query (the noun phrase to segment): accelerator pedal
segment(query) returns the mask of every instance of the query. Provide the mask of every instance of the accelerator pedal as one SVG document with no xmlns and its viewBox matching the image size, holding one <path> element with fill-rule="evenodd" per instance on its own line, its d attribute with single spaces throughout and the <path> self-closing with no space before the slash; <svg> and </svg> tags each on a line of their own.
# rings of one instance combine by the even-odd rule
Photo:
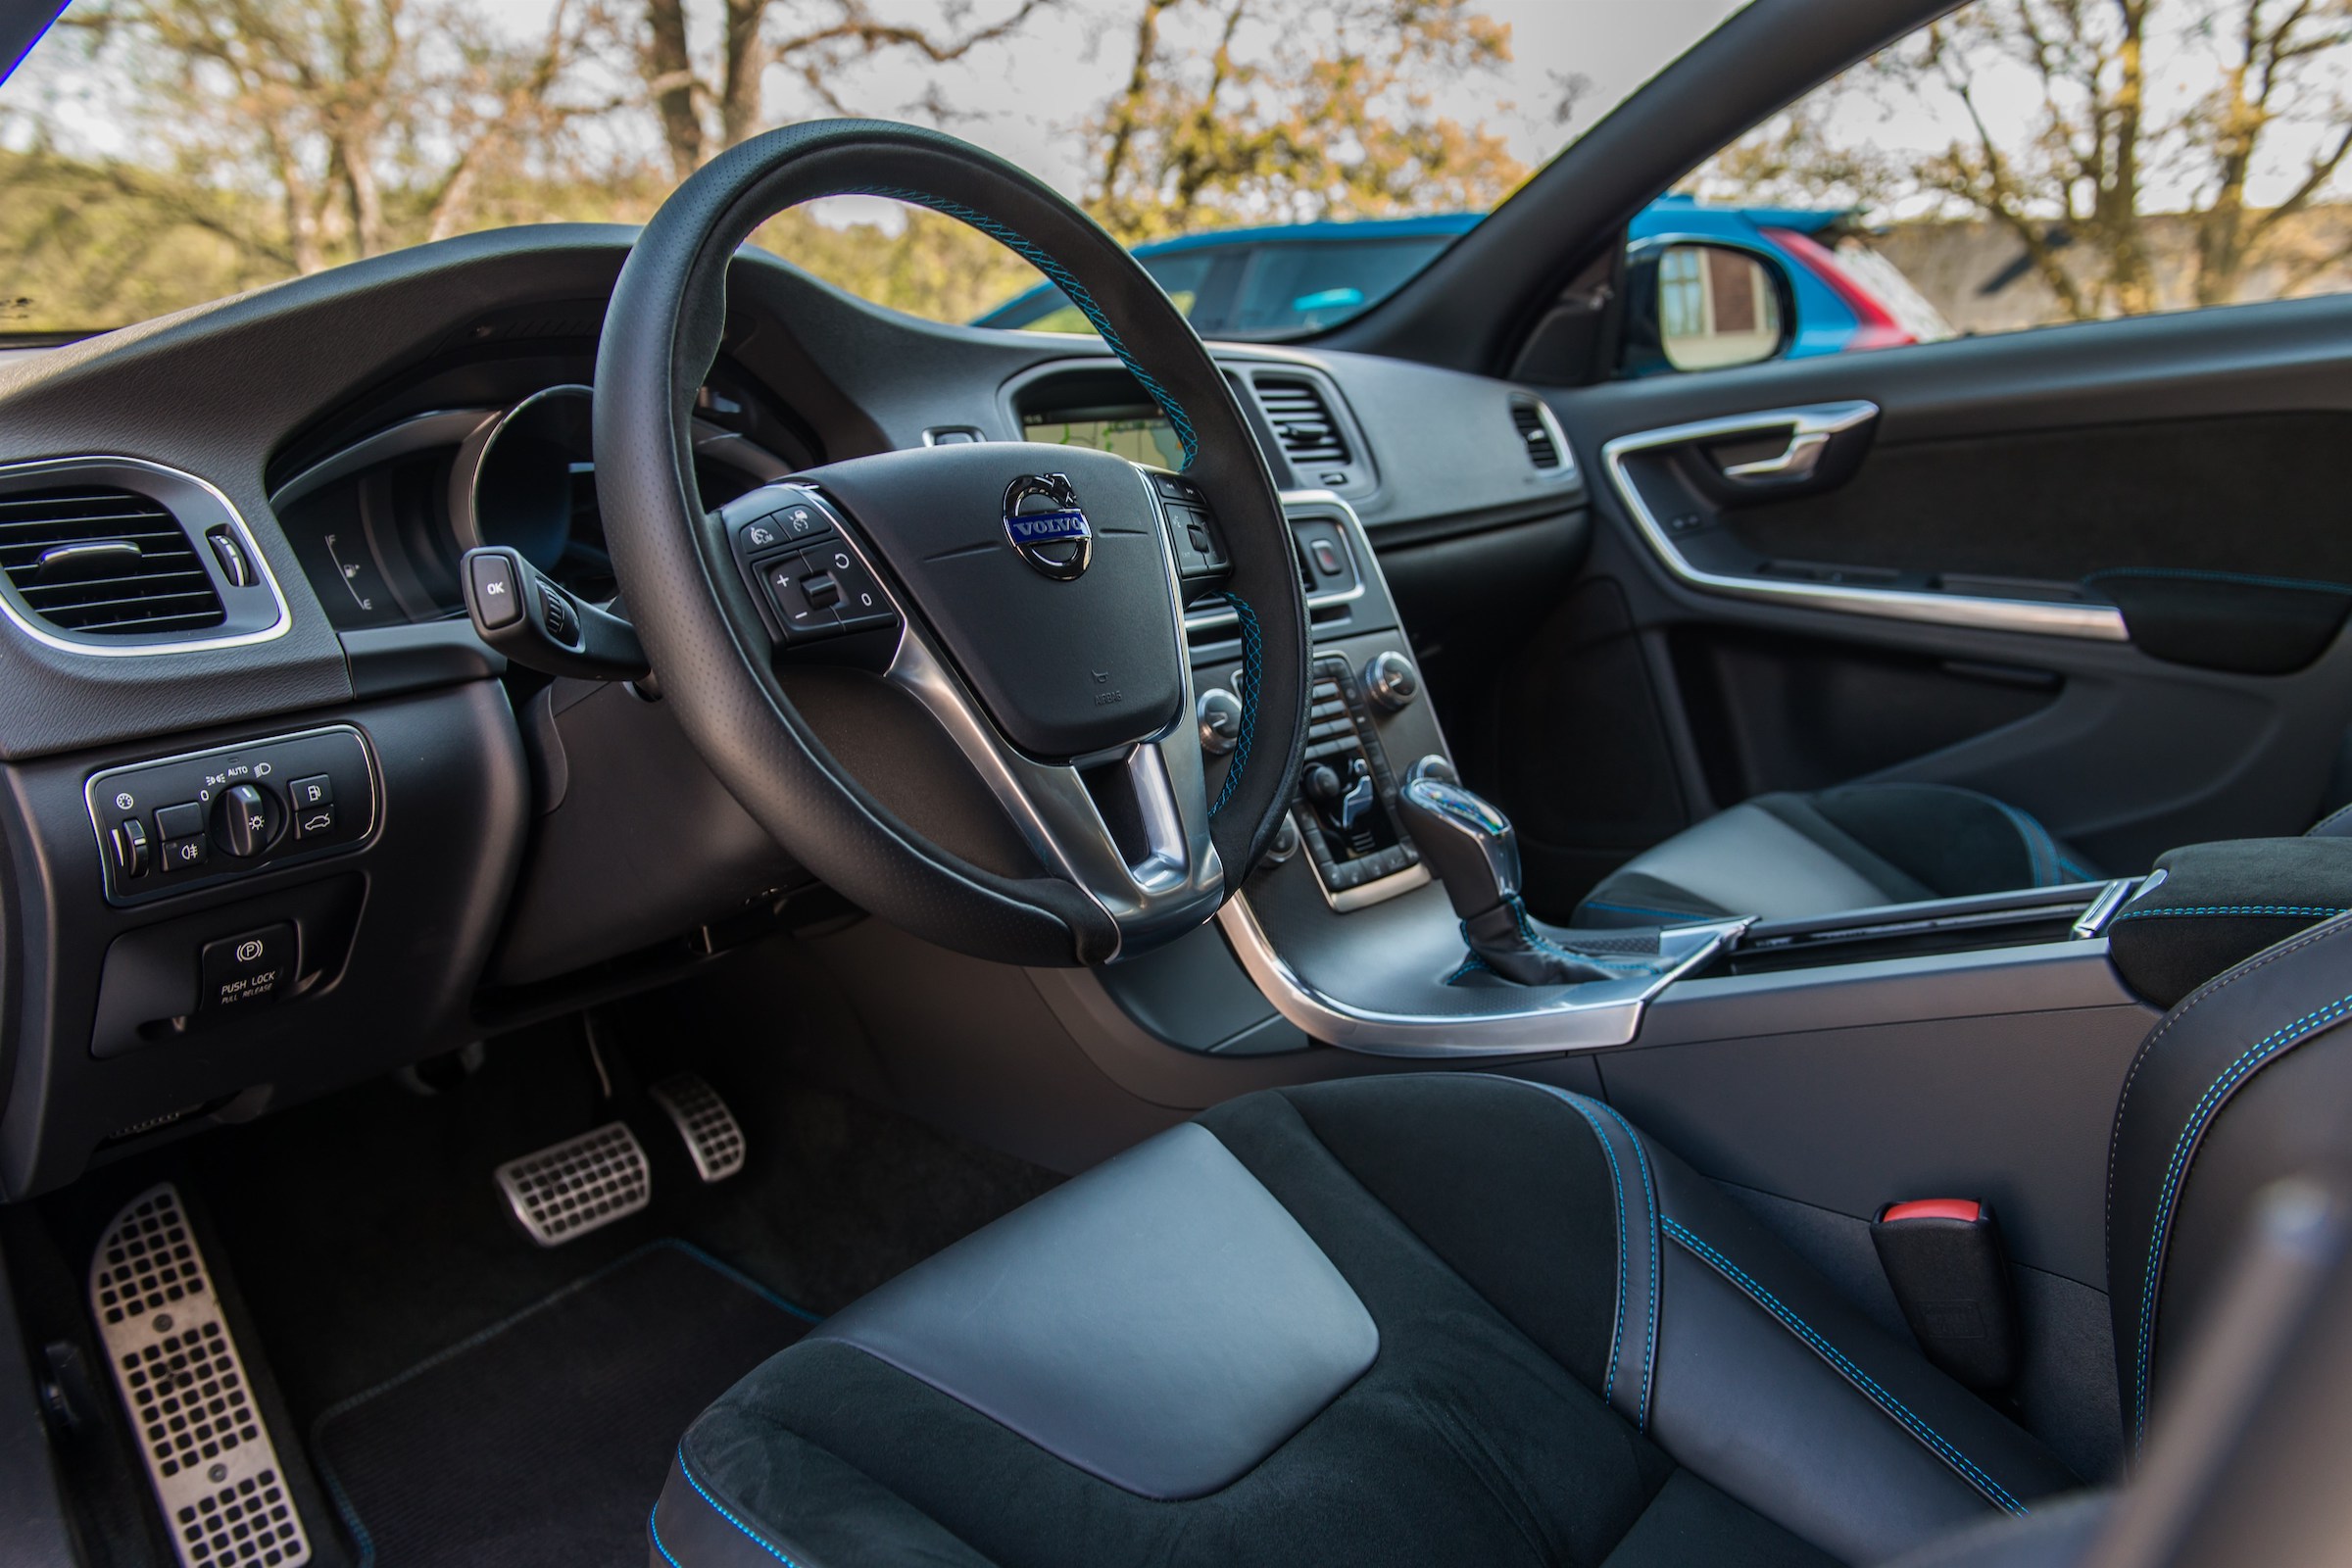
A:
<svg viewBox="0 0 2352 1568">
<path fill-rule="evenodd" d="M 705 1183 L 715 1183 L 739 1172 L 745 1161 L 748 1147 L 739 1123 L 718 1094 L 698 1073 L 679 1073 L 652 1087 L 649 1093 L 673 1122 L 685 1143 L 698 1174 Z"/>
<path fill-rule="evenodd" d="M 643 1150 L 625 1123 L 615 1122 L 498 1166 L 494 1180 L 517 1221 L 538 1245 L 550 1249 L 645 1208 L 650 1200 L 650 1169 Z"/>
<path fill-rule="evenodd" d="M 89 1273 L 90 1304 L 117 1383 L 138 1432 L 151 1481 L 183 1568 L 288 1568 L 309 1561 L 311 1548 L 176 1188 L 167 1182 L 145 1191 L 115 1217 L 97 1246 Z"/>
</svg>

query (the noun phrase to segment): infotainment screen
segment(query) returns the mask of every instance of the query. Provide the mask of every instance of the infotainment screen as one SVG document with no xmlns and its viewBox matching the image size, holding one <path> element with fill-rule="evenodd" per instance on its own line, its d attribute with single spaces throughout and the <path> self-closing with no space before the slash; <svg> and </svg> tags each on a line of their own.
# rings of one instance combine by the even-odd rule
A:
<svg viewBox="0 0 2352 1568">
<path fill-rule="evenodd" d="M 1110 453 L 1140 463 L 1172 469 L 1183 466 L 1183 449 L 1169 422 L 1156 409 L 1137 408 L 1023 414 L 1024 436 L 1028 441 L 1058 445 L 1079 446 Z"/>
</svg>

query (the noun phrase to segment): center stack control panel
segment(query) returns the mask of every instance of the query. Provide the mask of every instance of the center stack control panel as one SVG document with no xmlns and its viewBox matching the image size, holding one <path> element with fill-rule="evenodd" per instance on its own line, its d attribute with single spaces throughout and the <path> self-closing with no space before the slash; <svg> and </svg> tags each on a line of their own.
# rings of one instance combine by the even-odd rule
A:
<svg viewBox="0 0 2352 1568">
<path fill-rule="evenodd" d="M 366 740 L 356 727 L 337 725 L 101 771 L 87 780 L 85 796 L 104 869 L 106 898 L 116 906 L 130 906 L 335 853 L 362 844 L 373 831 L 378 809 L 377 769 Z"/>
</svg>

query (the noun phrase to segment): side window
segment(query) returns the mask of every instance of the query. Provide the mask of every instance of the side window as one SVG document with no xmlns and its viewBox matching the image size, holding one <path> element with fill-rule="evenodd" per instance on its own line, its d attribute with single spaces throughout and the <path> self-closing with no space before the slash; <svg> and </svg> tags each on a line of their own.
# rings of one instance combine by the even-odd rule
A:
<svg viewBox="0 0 2352 1568">
<path fill-rule="evenodd" d="M 1975 0 L 1814 91 L 1707 161 L 1633 224 L 1628 370 L 1683 369 L 1844 352 L 2055 324 L 2352 291 L 2352 24 L 2342 7 L 2284 0 Z M 1737 260 L 1760 266 L 1777 286 L 1788 320 L 1730 328 L 1720 307 Z"/>
</svg>

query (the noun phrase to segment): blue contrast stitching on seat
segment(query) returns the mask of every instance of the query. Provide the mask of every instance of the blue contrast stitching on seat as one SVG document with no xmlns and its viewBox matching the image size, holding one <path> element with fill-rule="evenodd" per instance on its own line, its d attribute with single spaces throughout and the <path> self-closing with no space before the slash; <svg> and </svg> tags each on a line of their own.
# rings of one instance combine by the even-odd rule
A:
<svg viewBox="0 0 2352 1568">
<path fill-rule="evenodd" d="M 1264 666 L 1262 630 L 1251 607 L 1238 594 L 1227 590 L 1222 596 L 1236 612 L 1243 644 L 1242 715 L 1235 753 L 1216 800 L 1210 805 L 1210 816 L 1216 816 L 1236 794 L 1250 755 L 1258 707 L 1258 693 Z"/>
<path fill-rule="evenodd" d="M 1542 1089 L 1567 1103 L 1587 1121 L 1599 1143 L 1610 1169 L 1616 1203 L 1618 1255 L 1616 1315 L 1613 1327 L 1609 1361 L 1602 1394 L 1605 1402 L 1612 1397 L 1615 1373 L 1620 1354 L 1629 1299 L 1629 1250 L 1626 1238 L 1624 1191 L 1619 1164 L 1604 1128 L 1580 1096 L 1547 1084 L 1536 1084 Z"/>
<path fill-rule="evenodd" d="M 1644 915 L 1656 915 L 1671 920 L 1706 918 L 1691 911 L 1680 911 L 1592 900 L 1586 900 L 1583 907 Z"/>
<path fill-rule="evenodd" d="M 1637 1429 L 1646 1432 L 1646 1416 L 1657 1329 L 1661 1271 L 1660 1212 L 1652 1184 L 1645 1150 L 1632 1125 L 1606 1101 L 1597 1101 L 1598 1107 L 1620 1125 L 1633 1148 L 1649 1216 L 1650 1259 L 1647 1323 L 1642 1365 L 1642 1380 L 1638 1405 Z"/>
<path fill-rule="evenodd" d="M 1679 1222 L 1668 1216 L 1662 1224 L 1669 1235 L 1735 1284 L 1851 1381 L 1886 1413 L 1941 1457 L 1989 1499 L 2013 1514 L 2026 1515 L 2032 1511 L 1999 1484 L 1761 1285 Z"/>
<path fill-rule="evenodd" d="M 705 1502 L 748 1539 L 788 1568 L 802 1568 L 792 1558 L 758 1535 L 715 1499 L 692 1474 L 683 1454 L 682 1442 L 676 1452 L 676 1461 L 680 1473 Z"/>
<path fill-rule="evenodd" d="M 2130 910 L 2116 916 L 2117 920 L 2158 917 L 2231 915 L 2299 916 L 2306 917 L 2330 917 L 2346 912 L 2342 907 L 2261 906 L 2190 906 Z"/>
<path fill-rule="evenodd" d="M 1045 249 L 1008 226 L 965 205 L 907 187 L 869 187 L 854 193 L 901 201 L 927 207 L 981 230 L 1022 256 L 1050 278 L 1084 315 L 1103 340 L 1166 415 L 1184 449 L 1183 467 L 1189 468 L 1199 456 L 1194 423 L 1173 394 L 1148 373 L 1111 325 L 1101 306 L 1068 269 Z"/>
<path fill-rule="evenodd" d="M 2152 1361 L 2153 1322 L 2163 1255 L 2179 1188 L 2205 1127 L 2236 1087 L 2273 1056 L 2320 1027 L 2338 1021 L 2352 1008 L 2352 996 L 2347 996 L 2262 1038 L 2230 1063 L 2195 1102 L 2177 1141 L 2161 1186 L 2147 1252 L 2139 1309 L 2132 1399 L 2134 1452 L 2143 1446 L 2147 1421 L 2147 1393 Z"/>
<path fill-rule="evenodd" d="M 660 1535 L 658 1524 L 658 1503 L 655 1508 L 649 1512 L 648 1526 L 652 1541 L 664 1561 L 670 1564 L 672 1568 L 682 1568 L 675 1556 L 668 1549 Z"/>
</svg>

